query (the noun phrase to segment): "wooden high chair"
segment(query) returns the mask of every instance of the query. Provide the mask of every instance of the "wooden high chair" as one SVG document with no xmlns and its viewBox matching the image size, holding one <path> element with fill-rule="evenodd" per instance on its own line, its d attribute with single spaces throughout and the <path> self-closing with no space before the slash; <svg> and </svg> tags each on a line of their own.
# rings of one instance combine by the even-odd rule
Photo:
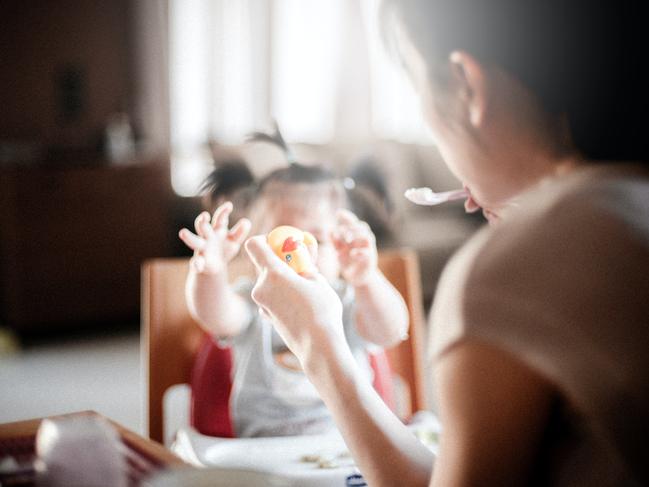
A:
<svg viewBox="0 0 649 487">
<path fill-rule="evenodd" d="M 189 383 L 195 356 L 205 336 L 205 332 L 193 321 L 187 309 L 184 290 L 188 267 L 188 258 L 163 258 L 146 261 L 142 267 L 141 352 L 145 390 L 145 420 L 150 438 L 159 442 L 163 442 L 163 398 L 165 391 L 173 385 Z M 413 413 L 426 407 L 422 343 L 424 337 L 422 299 L 418 260 L 416 254 L 409 250 L 392 250 L 379 253 L 379 268 L 405 299 L 410 317 L 409 338 L 386 352 L 393 374 L 399 377 L 398 381 L 403 387 L 395 387 L 396 392 L 407 402 L 402 419 L 407 419 Z"/>
</svg>

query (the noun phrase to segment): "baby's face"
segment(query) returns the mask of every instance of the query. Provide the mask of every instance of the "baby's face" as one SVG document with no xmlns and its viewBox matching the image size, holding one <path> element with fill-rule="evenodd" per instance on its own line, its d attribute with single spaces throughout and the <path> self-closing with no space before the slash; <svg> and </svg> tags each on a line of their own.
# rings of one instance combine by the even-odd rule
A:
<svg viewBox="0 0 649 487">
<path fill-rule="evenodd" d="M 273 198 L 273 200 L 261 201 L 262 206 L 260 214 L 262 220 L 257 230 L 258 233 L 267 233 L 274 228 L 281 225 L 289 225 L 311 233 L 318 240 L 318 248 L 317 267 L 324 277 L 331 281 L 338 277 L 340 271 L 336 252 L 331 239 L 331 233 L 334 229 L 336 224 L 336 209 L 330 198 L 308 197 L 302 200 L 292 197 L 290 193 L 284 198 Z"/>
</svg>

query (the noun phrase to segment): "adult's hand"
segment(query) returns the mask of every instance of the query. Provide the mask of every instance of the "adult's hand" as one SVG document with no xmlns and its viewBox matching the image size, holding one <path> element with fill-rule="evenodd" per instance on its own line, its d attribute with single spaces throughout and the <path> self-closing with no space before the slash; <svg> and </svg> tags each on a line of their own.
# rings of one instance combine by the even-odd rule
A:
<svg viewBox="0 0 649 487">
<path fill-rule="evenodd" d="M 346 347 L 342 323 L 342 305 L 337 295 L 322 275 L 315 273 L 299 275 L 274 254 L 264 236 L 255 236 L 246 241 L 245 248 L 258 271 L 258 279 L 252 291 L 252 298 L 260 306 L 260 311 L 272 321 L 276 329 L 287 345 L 298 358 L 307 372 L 312 361 L 333 347 Z"/>
<path fill-rule="evenodd" d="M 274 254 L 263 237 L 256 236 L 248 240 L 245 247 L 260 274 L 252 293 L 254 300 L 271 320 L 282 337 L 301 362 L 303 367 L 330 411 L 368 485 L 379 486 L 405 485 L 426 486 L 431 475 L 432 455 L 386 406 L 356 363 L 344 337 L 342 325 L 342 306 L 336 294 L 320 274 L 298 275 Z"/>
</svg>

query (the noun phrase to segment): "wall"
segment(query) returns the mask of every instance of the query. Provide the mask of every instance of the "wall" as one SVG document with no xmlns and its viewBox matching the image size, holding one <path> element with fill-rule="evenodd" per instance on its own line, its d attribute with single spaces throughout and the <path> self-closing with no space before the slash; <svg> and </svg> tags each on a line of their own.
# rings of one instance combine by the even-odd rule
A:
<svg viewBox="0 0 649 487">
<path fill-rule="evenodd" d="M 0 117 L 0 139 L 24 139 L 41 143 L 45 146 L 84 148 L 96 146 L 109 113 L 130 106 L 131 86 L 129 0 L 34 1 L 4 0 L 0 5 L 0 105 L 2 113 Z"/>
<path fill-rule="evenodd" d="M 121 110 L 132 112 L 135 91 L 134 14 L 135 0 L 1 0 L 0 5 L 0 209 L 0 325 L 38 334 L 74 326 L 97 327 L 127 319 L 136 324 L 139 305 L 139 265 L 147 258 L 171 255 L 178 240 L 167 158 L 139 155 L 137 164 L 107 165 L 100 150 L 103 130 L 110 115 Z M 6 163 L 7 147 L 21 146 L 17 142 L 39 145 L 43 150 L 30 167 Z"/>
</svg>

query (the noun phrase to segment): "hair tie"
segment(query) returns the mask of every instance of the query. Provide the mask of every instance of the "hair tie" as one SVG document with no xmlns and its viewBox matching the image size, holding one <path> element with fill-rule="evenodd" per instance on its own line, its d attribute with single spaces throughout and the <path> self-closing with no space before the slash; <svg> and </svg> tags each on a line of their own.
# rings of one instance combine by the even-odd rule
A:
<svg viewBox="0 0 649 487">
<path fill-rule="evenodd" d="M 299 164 L 296 159 L 293 153 L 284 139 L 279 129 L 277 122 L 273 120 L 274 130 L 274 134 L 269 134 L 262 132 L 254 132 L 246 138 L 246 142 L 267 142 L 278 147 L 282 150 L 289 165 L 290 166 Z"/>
</svg>

